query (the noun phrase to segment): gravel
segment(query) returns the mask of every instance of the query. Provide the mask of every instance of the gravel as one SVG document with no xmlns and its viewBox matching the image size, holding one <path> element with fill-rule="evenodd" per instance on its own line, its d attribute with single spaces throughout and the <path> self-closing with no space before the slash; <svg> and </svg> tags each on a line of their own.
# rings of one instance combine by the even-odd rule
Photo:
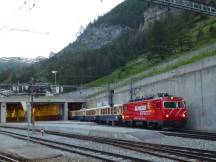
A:
<svg viewBox="0 0 216 162">
<path fill-rule="evenodd" d="M 105 144 L 101 144 L 89 141 L 74 139 L 52 135 L 45 134 L 43 137 L 40 132 L 34 132 L 33 134 L 31 133 L 32 136 L 38 137 L 42 137 L 42 138 L 51 140 L 64 142 L 70 144 L 86 147 L 99 150 L 111 152 L 118 153 L 123 155 L 127 155 L 139 158 L 144 159 L 151 161 L 158 162 L 171 162 L 174 160 L 170 160 L 153 156 L 150 155 L 137 152 L 126 149 L 124 149 Z M 22 134 L 27 134 L 26 131 L 20 130 L 16 130 L 10 129 L 0 128 L 0 130 L 5 130 Z M 69 157 L 71 156 L 69 152 L 66 157 L 68 156 Z M 86 160 L 85 158 L 84 161 Z"/>
<path fill-rule="evenodd" d="M 42 137 L 42 138 L 57 141 L 59 141 L 75 145 L 80 146 L 86 147 L 99 150 L 107 151 L 117 153 L 124 155 L 129 155 L 135 157 L 157 162 L 171 162 L 172 160 L 165 159 L 137 152 L 126 149 L 124 149 L 105 144 L 101 144 L 89 141 L 83 140 L 74 139 L 52 135 L 45 134 L 43 138 L 40 132 L 33 132 L 32 136 Z M 164 136 L 161 138 L 146 138 L 146 139 L 141 137 L 142 141 L 150 143 L 178 146 L 207 150 L 210 150 L 215 151 L 216 149 L 216 141 L 212 141 L 197 139 L 191 139 L 179 137 Z M 96 161 L 95 159 L 87 158 L 86 157 L 75 154 L 68 153 L 63 151 L 64 157 L 64 158 L 60 160 L 63 162 L 66 161 Z M 5 143 L 5 146 L 13 146 L 13 144 L 19 145 L 26 144 L 26 142 L 18 140 L 11 138 L 12 139 L 9 143 Z M 21 133 L 26 135 L 27 133 L 26 131 L 20 130 L 6 129 L 11 131 L 14 132 Z M 4 145 L 4 141 L 2 146 L 2 142 L 6 136 L 3 136 L 5 137 L 0 136 L 0 148 Z M 47 162 L 54 161 L 59 161 L 59 159 L 51 159 Z M 0 128 L 0 130 L 5 130 L 5 129 L 6 128 Z M 103 129 L 107 129 L 105 125 Z M 65 127 L 62 124 L 61 127 Z M 155 132 L 157 131 L 152 131 Z"/>
<path fill-rule="evenodd" d="M 154 140 L 148 139 L 150 140 L 145 140 L 145 142 L 153 143 L 158 144 L 163 144 L 177 146 L 192 148 L 198 149 L 207 150 L 215 151 L 216 149 L 216 141 L 212 141 L 197 139 L 191 139 L 187 138 L 177 137 L 166 136 L 166 137 L 158 139 L 152 139 Z"/>
</svg>

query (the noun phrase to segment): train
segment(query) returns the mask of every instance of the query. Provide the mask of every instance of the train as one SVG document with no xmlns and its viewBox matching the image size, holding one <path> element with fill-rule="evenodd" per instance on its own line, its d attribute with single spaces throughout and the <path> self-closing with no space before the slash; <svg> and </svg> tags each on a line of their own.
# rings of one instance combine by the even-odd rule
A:
<svg viewBox="0 0 216 162">
<path fill-rule="evenodd" d="M 111 106 L 104 106 L 95 108 L 83 109 L 78 110 L 69 112 L 69 117 L 71 120 L 88 121 L 99 123 L 103 123 L 110 124 L 133 127 L 134 126 L 141 126 L 147 128 L 159 128 L 157 129 L 169 127 L 176 128 L 183 128 L 186 124 L 188 115 L 187 114 L 186 102 L 184 98 L 176 96 L 169 95 L 168 93 L 158 93 L 157 95 L 153 95 L 132 100 L 128 101 L 127 103 Z"/>
</svg>

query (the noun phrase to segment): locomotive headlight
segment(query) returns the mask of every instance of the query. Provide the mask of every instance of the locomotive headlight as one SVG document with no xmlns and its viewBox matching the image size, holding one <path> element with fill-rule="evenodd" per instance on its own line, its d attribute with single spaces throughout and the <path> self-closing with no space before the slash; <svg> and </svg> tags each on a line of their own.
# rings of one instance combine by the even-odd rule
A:
<svg viewBox="0 0 216 162">
<path fill-rule="evenodd" d="M 187 116 L 184 114 L 181 116 L 185 118 Z"/>
<path fill-rule="evenodd" d="M 170 116 L 167 114 L 164 116 L 168 118 Z"/>
</svg>

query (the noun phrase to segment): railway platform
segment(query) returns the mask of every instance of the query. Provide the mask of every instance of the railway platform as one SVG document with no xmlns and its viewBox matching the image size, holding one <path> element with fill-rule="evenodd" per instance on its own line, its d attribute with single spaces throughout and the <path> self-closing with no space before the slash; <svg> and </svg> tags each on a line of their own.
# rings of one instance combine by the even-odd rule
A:
<svg viewBox="0 0 216 162">
<path fill-rule="evenodd" d="M 6 155 L 10 155 L 10 157 L 17 160 L 18 161 L 24 160 L 27 161 L 35 160 L 50 159 L 61 159 L 63 156 L 63 154 L 59 151 L 45 147 L 41 145 L 35 144 L 30 143 L 26 141 L 24 141 L 17 139 L 5 135 L 1 135 L 0 133 L 0 140 L 1 138 L 0 145 L 0 153 Z"/>
</svg>

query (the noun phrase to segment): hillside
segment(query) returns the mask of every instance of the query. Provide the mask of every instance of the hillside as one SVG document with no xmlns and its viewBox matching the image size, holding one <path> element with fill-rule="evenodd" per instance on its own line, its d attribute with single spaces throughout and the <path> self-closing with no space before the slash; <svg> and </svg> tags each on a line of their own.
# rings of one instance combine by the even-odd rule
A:
<svg viewBox="0 0 216 162">
<path fill-rule="evenodd" d="M 108 13 L 100 17 L 96 20 L 88 25 L 85 31 L 79 36 L 75 42 L 68 45 L 58 53 L 49 59 L 41 61 L 22 71 L 16 73 L 16 80 L 22 82 L 29 81 L 32 77 L 43 80 L 53 80 L 53 76 L 50 71 L 54 70 L 58 71 L 57 79 L 58 83 L 65 84 L 81 84 L 90 82 L 110 74 L 117 69 L 122 69 L 122 72 L 117 75 L 123 75 L 119 79 L 133 74 L 124 69 L 130 60 L 139 60 L 140 57 L 146 61 L 139 61 L 141 68 L 136 73 L 145 69 L 144 67 L 152 66 L 161 62 L 172 56 L 172 57 L 176 57 L 186 52 L 199 47 L 216 41 L 216 19 L 212 17 L 209 17 L 188 12 L 165 8 L 147 4 L 145 2 L 138 0 L 126 0 Z M 103 83 L 103 81 L 99 81 L 98 84 Z"/>
<path fill-rule="evenodd" d="M 0 82 L 5 82 L 9 80 L 10 81 L 17 81 L 15 73 L 25 72 L 24 71 L 25 69 L 30 67 L 31 65 L 44 59 L 44 57 L 38 57 L 35 59 L 26 58 L 18 57 L 1 57 L 0 60 Z"/>
<path fill-rule="evenodd" d="M 0 71 L 3 71 L 7 69 L 19 69 L 24 67 L 28 65 L 29 65 L 29 60 L 22 58 L 14 57 L 10 58 L 6 57 L 2 57 L 1 59 L 0 57 Z"/>
</svg>

